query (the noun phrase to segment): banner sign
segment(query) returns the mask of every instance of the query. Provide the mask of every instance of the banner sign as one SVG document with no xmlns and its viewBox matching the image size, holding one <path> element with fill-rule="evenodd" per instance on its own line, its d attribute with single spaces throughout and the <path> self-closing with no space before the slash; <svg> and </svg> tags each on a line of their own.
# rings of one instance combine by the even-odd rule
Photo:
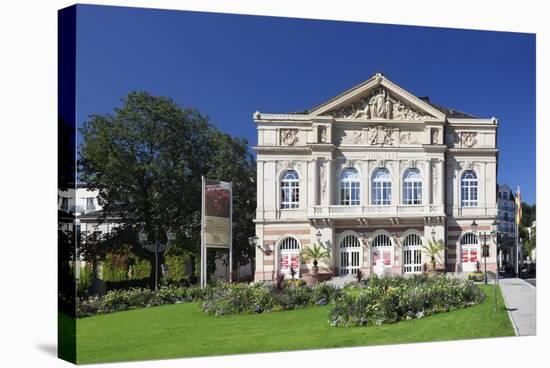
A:
<svg viewBox="0 0 550 368">
<path fill-rule="evenodd" d="M 232 215 L 231 202 L 231 183 L 204 178 L 203 201 L 203 207 L 204 211 L 203 216 L 204 223 L 203 234 L 205 247 L 229 248 L 231 241 L 231 219 Z"/>
</svg>

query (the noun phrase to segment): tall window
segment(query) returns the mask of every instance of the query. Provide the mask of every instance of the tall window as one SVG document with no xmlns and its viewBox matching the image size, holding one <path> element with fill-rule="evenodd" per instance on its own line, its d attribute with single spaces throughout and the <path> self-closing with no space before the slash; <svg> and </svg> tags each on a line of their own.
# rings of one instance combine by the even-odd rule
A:
<svg viewBox="0 0 550 368">
<path fill-rule="evenodd" d="M 298 208 L 299 204 L 299 177 L 296 171 L 290 170 L 283 173 L 281 184 L 281 208 L 284 209 L 294 208 Z"/>
<path fill-rule="evenodd" d="M 342 173 L 340 179 L 340 205 L 360 205 L 360 178 L 358 173 L 356 169 L 352 168 L 346 168 Z"/>
<path fill-rule="evenodd" d="M 404 204 L 422 204 L 422 179 L 419 170 L 414 168 L 411 168 L 406 171 L 404 176 L 403 191 Z"/>
<path fill-rule="evenodd" d="M 461 203 L 462 207 L 476 207 L 478 203 L 478 180 L 475 172 L 471 170 L 466 170 L 462 176 L 461 183 Z"/>
<path fill-rule="evenodd" d="M 377 168 L 373 174 L 372 185 L 372 203 L 375 205 L 387 205 L 391 204 L 391 178 L 389 172 L 386 168 Z"/>
</svg>

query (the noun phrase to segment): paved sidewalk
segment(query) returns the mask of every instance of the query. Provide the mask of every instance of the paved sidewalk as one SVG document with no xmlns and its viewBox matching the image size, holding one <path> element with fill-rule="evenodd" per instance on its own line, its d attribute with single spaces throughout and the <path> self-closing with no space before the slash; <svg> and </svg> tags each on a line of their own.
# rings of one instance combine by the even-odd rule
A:
<svg viewBox="0 0 550 368">
<path fill-rule="evenodd" d="M 502 292 L 513 323 L 515 327 L 517 335 L 523 336 L 534 335 L 536 334 L 536 288 L 523 280 L 516 278 L 510 278 L 508 279 L 500 279 L 499 281 Z"/>
</svg>

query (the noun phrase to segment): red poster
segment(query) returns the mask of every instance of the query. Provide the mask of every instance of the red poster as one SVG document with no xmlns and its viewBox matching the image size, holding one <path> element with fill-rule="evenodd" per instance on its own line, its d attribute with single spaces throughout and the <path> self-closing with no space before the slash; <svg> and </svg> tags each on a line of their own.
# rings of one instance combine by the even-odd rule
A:
<svg viewBox="0 0 550 368">
<path fill-rule="evenodd" d="M 389 265 L 391 264 L 391 251 L 384 251 L 383 255 L 384 265 L 388 266 Z"/>
</svg>

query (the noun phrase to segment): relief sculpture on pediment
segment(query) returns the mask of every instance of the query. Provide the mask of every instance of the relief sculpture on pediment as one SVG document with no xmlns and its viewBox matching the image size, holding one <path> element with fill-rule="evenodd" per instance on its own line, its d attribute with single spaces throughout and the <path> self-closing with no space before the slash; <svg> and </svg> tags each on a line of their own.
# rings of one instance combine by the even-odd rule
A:
<svg viewBox="0 0 550 368">
<path fill-rule="evenodd" d="M 403 102 L 394 97 L 385 89 L 380 87 L 368 96 L 341 108 L 329 112 L 329 114 L 336 118 L 355 119 L 383 119 L 406 120 L 411 120 L 430 119 L 431 116 L 423 114 L 410 106 L 405 105 Z"/>
</svg>

